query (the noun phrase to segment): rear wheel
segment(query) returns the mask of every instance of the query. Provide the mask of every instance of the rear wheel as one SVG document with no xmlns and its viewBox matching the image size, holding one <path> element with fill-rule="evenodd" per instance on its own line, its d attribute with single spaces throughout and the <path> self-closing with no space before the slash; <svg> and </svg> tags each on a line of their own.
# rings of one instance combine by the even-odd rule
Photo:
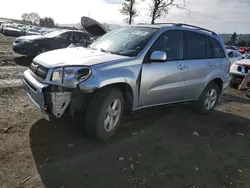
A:
<svg viewBox="0 0 250 188">
<path fill-rule="evenodd" d="M 86 113 L 85 124 L 85 128 L 87 135 L 91 137 L 96 139 L 103 140 L 110 138 L 115 132 L 120 122 L 123 113 L 124 105 L 124 98 L 122 93 L 118 90 L 111 88 L 106 88 L 97 92 L 93 97 L 89 105 Z"/>
<path fill-rule="evenodd" d="M 209 83 L 202 93 L 200 97 L 195 103 L 195 108 L 196 112 L 205 114 L 208 113 L 212 112 L 216 105 L 220 94 L 220 92 L 219 88 L 217 84 L 213 82 Z"/>
</svg>

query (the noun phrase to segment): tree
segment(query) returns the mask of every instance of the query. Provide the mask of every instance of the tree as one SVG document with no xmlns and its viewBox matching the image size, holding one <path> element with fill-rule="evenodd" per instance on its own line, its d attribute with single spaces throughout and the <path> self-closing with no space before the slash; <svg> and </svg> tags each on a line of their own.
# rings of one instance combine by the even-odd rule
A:
<svg viewBox="0 0 250 188">
<path fill-rule="evenodd" d="M 38 13 L 32 12 L 30 13 L 26 13 L 22 14 L 22 20 L 29 22 L 33 24 L 39 24 L 39 21 L 40 17 Z"/>
<path fill-rule="evenodd" d="M 234 45 L 236 44 L 237 36 L 236 32 L 234 32 L 231 37 L 231 44 Z"/>
<path fill-rule="evenodd" d="M 229 45 L 227 46 L 231 45 L 231 41 L 227 41 L 223 43 L 225 43 L 225 45 Z"/>
<path fill-rule="evenodd" d="M 136 0 L 123 0 L 122 4 L 122 8 L 120 9 L 120 13 L 126 16 L 126 18 L 124 19 L 126 23 L 128 23 L 130 25 L 134 22 L 134 18 L 139 15 L 139 11 L 137 10 L 135 6 L 136 4 Z"/>
<path fill-rule="evenodd" d="M 55 27 L 55 23 L 53 18 L 47 17 L 43 17 L 45 18 L 40 18 L 39 22 L 39 26 L 44 27 Z"/>
<path fill-rule="evenodd" d="M 183 4 L 177 3 L 177 0 L 151 0 L 150 9 L 151 24 L 154 24 L 156 19 L 161 17 L 167 15 L 169 11 L 172 7 L 175 7 L 181 9 L 185 9 L 185 0 L 183 0 Z"/>
<path fill-rule="evenodd" d="M 243 47 L 247 46 L 247 44 L 245 40 L 241 40 L 237 42 L 237 46 L 239 46 Z"/>
</svg>

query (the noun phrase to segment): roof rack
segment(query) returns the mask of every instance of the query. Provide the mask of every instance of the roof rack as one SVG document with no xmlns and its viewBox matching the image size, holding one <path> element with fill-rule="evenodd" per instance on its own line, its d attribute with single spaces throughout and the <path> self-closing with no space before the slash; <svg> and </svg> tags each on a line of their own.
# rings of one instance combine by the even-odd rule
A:
<svg viewBox="0 0 250 188">
<path fill-rule="evenodd" d="M 182 23 L 173 24 L 176 26 L 180 26 L 180 27 L 184 26 L 193 28 L 204 31 L 211 33 L 214 35 L 218 35 L 216 33 L 210 30 L 200 27 L 199 27 L 192 25 Z"/>
<path fill-rule="evenodd" d="M 154 23 L 154 25 L 162 25 L 167 24 L 168 25 L 169 24 L 175 26 L 183 27 L 184 26 L 197 29 L 199 30 L 208 32 L 214 35 L 218 35 L 216 33 L 210 30 L 200 27 L 199 27 L 192 25 L 181 23 Z"/>
</svg>

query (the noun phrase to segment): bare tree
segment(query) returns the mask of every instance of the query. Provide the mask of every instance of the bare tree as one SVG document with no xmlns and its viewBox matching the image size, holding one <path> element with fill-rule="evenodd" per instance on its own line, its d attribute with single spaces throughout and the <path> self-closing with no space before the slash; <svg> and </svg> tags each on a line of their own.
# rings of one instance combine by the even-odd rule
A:
<svg viewBox="0 0 250 188">
<path fill-rule="evenodd" d="M 55 27 L 55 23 L 53 18 L 47 17 L 43 17 L 45 18 L 40 18 L 39 25 L 39 26 L 44 27 Z"/>
<path fill-rule="evenodd" d="M 38 13 L 32 12 L 30 13 L 26 13 L 22 14 L 22 20 L 29 22 L 33 24 L 39 24 L 40 17 Z"/>
<path fill-rule="evenodd" d="M 122 4 L 122 8 L 120 9 L 120 13 L 126 16 L 126 18 L 124 19 L 126 23 L 128 23 L 130 25 L 134 22 L 134 18 L 139 15 L 139 11 L 137 10 L 135 6 L 136 4 L 136 0 L 123 0 Z"/>
<path fill-rule="evenodd" d="M 169 11 L 172 7 L 175 7 L 181 9 L 185 9 L 185 0 L 183 0 L 183 2 L 182 4 L 177 2 L 179 0 L 151 0 L 150 9 L 151 24 L 154 24 L 156 19 L 161 17 L 167 15 Z"/>
</svg>

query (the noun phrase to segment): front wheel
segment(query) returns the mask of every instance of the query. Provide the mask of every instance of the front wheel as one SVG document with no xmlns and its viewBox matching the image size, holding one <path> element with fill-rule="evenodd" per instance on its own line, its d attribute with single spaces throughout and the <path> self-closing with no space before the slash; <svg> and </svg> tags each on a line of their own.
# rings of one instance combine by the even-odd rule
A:
<svg viewBox="0 0 250 188">
<path fill-rule="evenodd" d="M 122 93 L 118 90 L 111 88 L 104 88 L 106 89 L 102 89 L 95 94 L 94 95 L 89 105 L 86 113 L 85 124 L 85 128 L 87 135 L 91 137 L 96 139 L 103 140 L 110 138 L 115 132 L 120 122 L 123 113 L 124 105 L 124 98 Z"/>
<path fill-rule="evenodd" d="M 206 88 L 204 90 L 199 98 L 196 102 L 195 104 L 195 108 L 196 112 L 206 114 L 206 113 L 210 113 L 215 107 L 217 103 L 220 93 L 218 85 L 212 82 L 213 83 L 208 84 Z"/>
</svg>

